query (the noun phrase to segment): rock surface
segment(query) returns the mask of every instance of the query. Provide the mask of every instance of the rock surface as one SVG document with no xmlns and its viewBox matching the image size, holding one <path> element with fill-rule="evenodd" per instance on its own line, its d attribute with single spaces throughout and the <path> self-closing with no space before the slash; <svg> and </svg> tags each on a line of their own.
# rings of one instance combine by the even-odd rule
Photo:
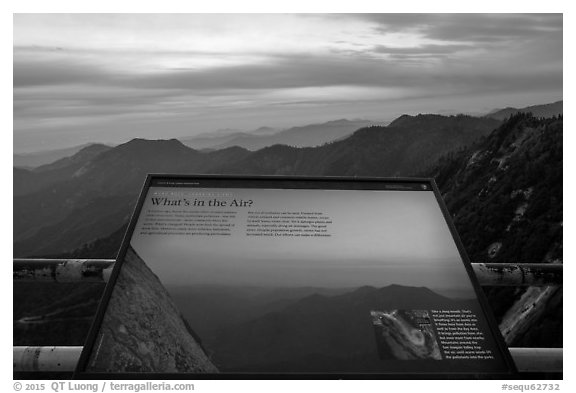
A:
<svg viewBox="0 0 576 393">
<path fill-rule="evenodd" d="M 207 356 L 192 331 L 156 275 L 148 267 L 132 248 L 129 248 L 124 261 L 104 318 L 99 335 L 96 340 L 87 372 L 133 372 L 156 373 L 214 373 L 218 371 Z"/>
</svg>

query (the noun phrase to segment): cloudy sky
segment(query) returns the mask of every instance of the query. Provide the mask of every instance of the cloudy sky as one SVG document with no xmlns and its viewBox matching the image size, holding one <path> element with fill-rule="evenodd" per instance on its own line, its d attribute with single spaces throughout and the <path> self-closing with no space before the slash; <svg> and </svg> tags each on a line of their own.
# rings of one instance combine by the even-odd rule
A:
<svg viewBox="0 0 576 393">
<path fill-rule="evenodd" d="M 525 106 L 562 100 L 562 16 L 558 14 L 456 14 L 306 14 L 187 14 L 115 14 L 14 14 L 14 153 L 71 146 L 89 142 L 121 143 L 134 137 L 163 138 L 194 135 L 226 128 L 249 130 L 262 126 L 287 127 L 344 118 L 360 118 L 387 122 L 404 113 L 481 113 L 505 106 Z"/>
</svg>

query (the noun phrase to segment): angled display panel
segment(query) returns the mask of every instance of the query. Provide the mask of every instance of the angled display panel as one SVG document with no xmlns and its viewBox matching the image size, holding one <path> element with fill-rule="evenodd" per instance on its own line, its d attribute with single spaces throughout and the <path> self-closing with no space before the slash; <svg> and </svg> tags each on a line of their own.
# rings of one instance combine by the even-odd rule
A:
<svg viewBox="0 0 576 393">
<path fill-rule="evenodd" d="M 491 316 L 433 181 L 422 179 L 387 179 L 182 176 L 150 175 L 143 190 L 76 372 L 78 378 L 361 378 L 510 377 L 514 372 L 514 365 Z"/>
</svg>

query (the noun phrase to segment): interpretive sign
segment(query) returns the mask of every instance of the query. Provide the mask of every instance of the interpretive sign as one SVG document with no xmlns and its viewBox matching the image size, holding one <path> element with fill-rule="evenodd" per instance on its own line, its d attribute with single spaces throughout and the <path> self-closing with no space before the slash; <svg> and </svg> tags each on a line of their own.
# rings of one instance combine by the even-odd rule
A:
<svg viewBox="0 0 576 393">
<path fill-rule="evenodd" d="M 514 372 L 513 364 L 494 323 L 434 183 L 426 179 L 384 179 L 187 176 L 150 175 L 143 190 L 77 371 L 77 377 L 121 376 L 145 378 L 192 375 L 196 378 L 287 377 L 386 377 L 507 376 Z"/>
</svg>

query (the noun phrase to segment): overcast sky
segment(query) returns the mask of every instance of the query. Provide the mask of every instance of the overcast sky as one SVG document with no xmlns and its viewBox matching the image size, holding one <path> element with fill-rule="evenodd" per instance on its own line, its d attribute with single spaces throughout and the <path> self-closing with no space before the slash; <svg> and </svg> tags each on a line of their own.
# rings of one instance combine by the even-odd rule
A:
<svg viewBox="0 0 576 393">
<path fill-rule="evenodd" d="M 537 15 L 499 14 L 370 14 L 292 15 L 288 14 L 134 15 L 103 15 L 15 14 L 14 22 L 14 152 L 21 152 L 72 146 L 87 142 L 120 143 L 135 137 L 164 138 L 193 135 L 225 128 L 251 130 L 261 126 L 286 127 L 343 118 L 388 121 L 404 113 L 483 113 L 499 107 L 541 104 L 562 99 L 562 16 L 558 14 Z"/>
</svg>

